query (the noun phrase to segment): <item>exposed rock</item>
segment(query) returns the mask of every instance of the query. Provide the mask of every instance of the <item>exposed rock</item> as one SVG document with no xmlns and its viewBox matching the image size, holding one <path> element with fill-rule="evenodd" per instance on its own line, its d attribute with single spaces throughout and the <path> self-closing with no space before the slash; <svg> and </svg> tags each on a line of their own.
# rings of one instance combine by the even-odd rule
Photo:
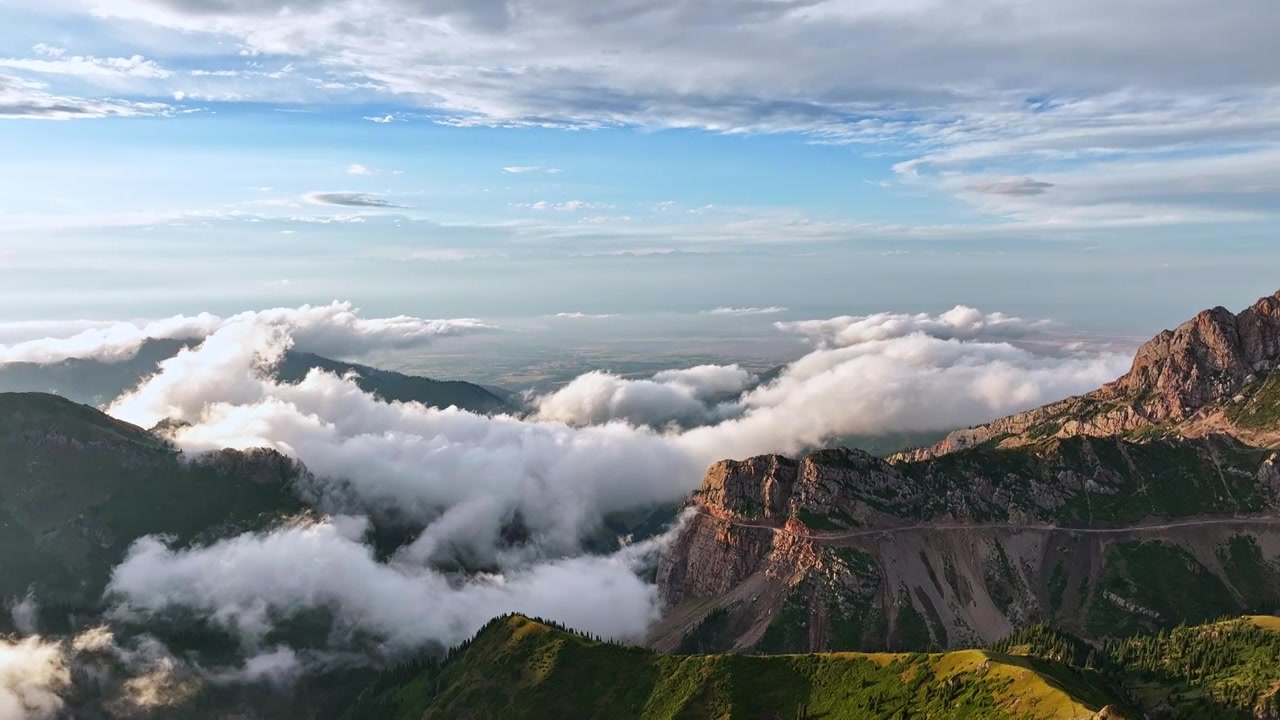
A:
<svg viewBox="0 0 1280 720">
<path fill-rule="evenodd" d="M 1204 311 L 1175 329 L 1163 331 L 1139 348 L 1128 373 L 1096 391 L 1000 419 L 979 427 L 958 430 L 933 446 L 895 455 L 893 461 L 917 461 L 988 443 L 1009 447 L 1035 443 L 1050 437 L 1105 436 L 1143 432 L 1154 435 L 1169 434 L 1196 436 L 1218 431 L 1248 437 L 1253 443 L 1280 447 L 1280 427 L 1243 430 L 1223 410 L 1247 401 L 1247 391 L 1280 365 L 1280 292 L 1264 298 L 1237 315 L 1221 307 Z"/>
</svg>

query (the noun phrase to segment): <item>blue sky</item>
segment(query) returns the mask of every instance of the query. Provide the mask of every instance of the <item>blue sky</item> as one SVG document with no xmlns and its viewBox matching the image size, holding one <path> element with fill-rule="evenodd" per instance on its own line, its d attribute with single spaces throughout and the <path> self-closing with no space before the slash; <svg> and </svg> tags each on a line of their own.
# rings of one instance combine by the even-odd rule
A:
<svg viewBox="0 0 1280 720">
<path fill-rule="evenodd" d="M 1141 2 L 935 2 L 570 2 L 269 2 L 185 0 L 53 0 L 0 6 L 0 268 L 0 321 L 132 318 L 348 299 L 373 312 L 516 319 L 570 312 L 634 316 L 691 315 L 706 332 L 725 332 L 726 318 L 699 314 L 714 307 L 780 307 L 779 319 L 887 310 L 936 311 L 961 303 L 1110 331 L 1146 333 L 1212 303 L 1237 307 L 1280 286 L 1275 220 L 1280 206 L 1280 54 L 1270 42 L 1280 23 L 1268 0 L 1184 1 L 1178 14 Z"/>
</svg>

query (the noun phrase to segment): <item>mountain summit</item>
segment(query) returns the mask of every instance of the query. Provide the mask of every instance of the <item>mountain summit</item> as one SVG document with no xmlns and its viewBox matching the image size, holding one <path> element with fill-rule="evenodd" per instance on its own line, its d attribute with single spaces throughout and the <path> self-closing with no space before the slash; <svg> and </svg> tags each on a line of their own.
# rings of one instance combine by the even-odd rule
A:
<svg viewBox="0 0 1280 720">
<path fill-rule="evenodd" d="M 1261 299 L 1237 315 L 1222 307 L 1206 310 L 1172 330 L 1165 330 L 1141 346 L 1128 373 L 1095 391 L 969 429 L 955 431 L 934 446 L 898 454 L 894 460 L 921 460 L 988 443 L 1004 447 L 1023 446 L 1054 437 L 1125 435 L 1138 440 L 1164 436 L 1197 437 L 1217 433 L 1230 434 L 1256 446 L 1280 447 L 1280 334 L 1280 292 Z"/>
</svg>

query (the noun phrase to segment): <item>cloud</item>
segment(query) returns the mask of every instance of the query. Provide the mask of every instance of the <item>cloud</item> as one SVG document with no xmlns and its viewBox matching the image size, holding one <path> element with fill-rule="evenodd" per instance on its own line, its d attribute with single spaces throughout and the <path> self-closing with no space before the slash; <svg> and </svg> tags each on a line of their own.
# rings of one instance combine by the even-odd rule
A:
<svg viewBox="0 0 1280 720">
<path fill-rule="evenodd" d="M 70 686 L 70 672 L 63 655 L 61 644 L 34 637 L 22 639 L 8 639 L 0 636 L 0 720 L 49 720 L 59 716 L 64 705 L 60 693 Z"/>
<path fill-rule="evenodd" d="M 237 536 L 206 547 L 187 550 L 172 548 L 156 537 L 136 541 L 121 564 L 114 570 L 108 593 L 117 603 L 116 618 L 143 620 L 175 608 L 190 609 L 237 633 L 250 646 L 257 644 L 276 622 L 306 610 L 323 609 L 334 614 L 336 638 L 362 634 L 376 638 L 388 652 L 457 644 L 474 634 L 483 624 L 501 613 L 516 612 L 562 620 L 584 631 L 618 639 L 639 640 L 659 610 L 655 589 L 636 575 L 658 547 L 655 543 L 629 548 L 614 556 L 565 558 L 478 575 L 462 581 L 409 562 L 378 562 L 371 547 L 359 541 L 369 527 L 361 518 L 337 517 L 269 532 Z M 289 656 L 277 650 L 269 661 L 259 658 L 256 669 L 289 664 Z"/>
<path fill-rule="evenodd" d="M 516 174 L 535 173 L 540 172 L 550 174 L 557 174 L 562 171 L 557 168 L 551 168 L 539 166 L 510 166 L 502 168 L 504 173 L 511 174 Z"/>
<path fill-rule="evenodd" d="M 409 259 L 434 262 L 452 262 L 477 259 L 498 258 L 508 257 L 501 253 L 493 253 L 485 251 L 475 251 L 458 248 L 438 248 L 434 249 L 414 251 L 409 255 Z"/>
<path fill-rule="evenodd" d="M 312 192 L 305 195 L 304 199 L 308 202 L 315 204 L 322 204 L 355 207 L 386 208 L 403 208 L 407 206 L 396 204 L 372 194 L 359 192 L 343 191 L 336 192 Z"/>
<path fill-rule="evenodd" d="M 124 79 L 168 79 L 172 74 L 156 62 L 139 55 L 128 57 L 102 57 L 70 55 L 63 49 L 40 44 L 34 47 L 39 58 L 0 58 L 0 68 L 5 68 L 41 74 L 66 75 L 82 79 L 117 84 Z"/>
<path fill-rule="evenodd" d="M 732 307 L 722 306 L 710 310 L 702 311 L 702 314 L 717 315 L 755 315 L 774 314 L 785 312 L 787 308 L 777 306 L 759 307 Z"/>
<path fill-rule="evenodd" d="M 549 210 L 565 212 L 574 212 L 583 210 L 609 208 L 614 207 L 607 204 L 577 200 L 572 200 L 560 202 L 543 200 L 531 203 L 517 203 L 513 206 L 535 210 Z"/>
<path fill-rule="evenodd" d="M 818 342 L 843 346 L 920 334 L 943 339 L 1015 339 L 1042 333 L 1053 325 L 1046 321 L 1030 321 L 996 312 L 987 314 L 973 308 L 960 305 L 935 317 L 926 313 L 915 314 L 881 313 L 864 316 L 844 316 L 823 320 L 814 320 L 774 323 L 778 329 L 803 335 Z"/>
<path fill-rule="evenodd" d="M 1026 196 L 1043 194 L 1053 187 L 1053 183 L 1035 180 L 1029 177 L 1014 177 L 971 185 L 970 189 L 976 192 L 989 194 Z"/>
<path fill-rule="evenodd" d="M 672 422 L 704 423 L 714 419 L 716 413 L 715 402 L 731 398 L 741 392 L 754 380 L 754 376 L 737 365 L 723 366 L 705 365 L 687 369 L 666 371 L 644 380 L 626 379 L 610 373 L 596 371 L 581 375 L 557 391 L 534 399 L 535 417 L 541 420 L 562 422 L 576 426 L 596 425 L 621 420 L 637 425 L 662 426 Z"/>
<path fill-rule="evenodd" d="M 387 124 L 395 122 L 402 122 L 406 120 L 391 114 L 380 116 L 366 116 L 362 119 L 381 124 Z"/>
<path fill-rule="evenodd" d="M 139 102 L 111 99 L 89 99 L 49 93 L 45 84 L 23 80 L 13 76 L 0 74 L 0 119 L 33 119 L 54 120 L 89 119 L 111 117 L 166 116 L 174 114 L 175 110 L 171 105 L 154 102 Z"/>
<path fill-rule="evenodd" d="M 347 174 L 361 176 L 374 175 L 378 174 L 378 171 L 361 164 L 350 164 L 346 170 Z"/>
<path fill-rule="evenodd" d="M 564 319 L 607 319 L 619 317 L 619 314 L 591 314 L 580 312 L 560 312 L 549 317 Z"/>
<path fill-rule="evenodd" d="M 43 330 L 80 330 L 69 337 L 43 337 L 0 346 L 0 364 L 12 362 L 54 363 L 73 358 L 94 359 L 110 362 L 129 359 L 148 339 L 201 340 L 228 326 L 252 325 L 273 328 L 288 333 L 299 349 L 324 355 L 350 357 L 387 349 L 403 349 L 423 345 L 439 337 L 494 329 L 480 320 L 469 318 L 434 320 L 405 316 L 382 318 L 365 318 L 349 303 L 335 301 L 331 304 L 246 312 L 225 318 L 206 313 L 195 316 L 180 316 L 144 323 L 101 323 L 90 321 L 75 321 L 52 324 L 22 324 L 0 327 L 0 333 L 26 334 Z"/>
</svg>

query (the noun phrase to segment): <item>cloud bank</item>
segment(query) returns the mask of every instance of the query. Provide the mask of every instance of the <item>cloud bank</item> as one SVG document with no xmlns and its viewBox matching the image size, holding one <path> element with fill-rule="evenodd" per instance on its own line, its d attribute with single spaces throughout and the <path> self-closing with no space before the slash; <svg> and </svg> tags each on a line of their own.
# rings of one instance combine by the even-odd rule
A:
<svg viewBox="0 0 1280 720">
<path fill-rule="evenodd" d="M 48 364 L 70 359 L 92 359 L 111 362 L 132 358 L 146 341 L 151 339 L 200 340 L 225 327 L 257 324 L 276 326 L 287 332 L 298 349 L 323 355 L 343 358 L 362 355 L 379 350 L 407 349 L 424 345 L 440 337 L 490 330 L 492 326 L 471 318 L 434 320 L 405 316 L 382 318 L 365 318 L 349 303 L 336 301 L 329 304 L 246 312 L 224 318 L 207 313 L 191 316 L 178 316 L 146 323 L 71 323 L 68 327 L 88 326 L 71 336 L 63 338 L 48 337 L 0 345 L 0 363 L 25 362 Z"/>
<path fill-rule="evenodd" d="M 175 550 L 154 537 L 137 541 L 114 573 L 108 593 L 119 601 L 116 617 L 142 620 L 176 607 L 192 610 L 231 630 L 249 647 L 257 646 L 278 621 L 305 610 L 325 609 L 333 613 L 336 634 L 352 643 L 357 634 L 375 637 L 384 652 L 401 653 L 432 645 L 453 646 L 468 638 L 490 619 L 508 611 L 568 620 L 578 629 L 608 637 L 633 640 L 640 638 L 659 610 L 655 590 L 636 575 L 642 564 L 651 561 L 658 543 L 634 547 L 609 557 L 585 556 L 555 560 L 460 580 L 409 562 L 377 562 L 370 547 L 358 541 L 369 528 L 361 518 L 337 517 L 267 533 L 240 535 L 197 550 Z"/>
<path fill-rule="evenodd" d="M 638 380 L 626 379 L 610 373 L 597 371 L 581 375 L 556 392 L 534 399 L 535 415 L 539 420 L 555 421 L 577 426 L 596 425 L 620 419 L 635 425 L 658 426 L 673 422 L 707 422 L 715 417 L 714 401 L 729 399 L 743 391 L 754 378 L 752 374 L 736 365 L 725 366 L 706 365 L 682 370 L 663 371 L 649 379 Z"/>
<path fill-rule="evenodd" d="M 926 313 L 915 314 L 881 313 L 865 316 L 843 316 L 826 320 L 815 320 L 774 323 L 777 329 L 800 334 L 820 343 L 844 346 L 873 341 L 903 337 L 918 333 L 941 339 L 973 340 L 978 339 L 1015 339 L 1042 333 L 1053 326 L 1049 321 L 1029 321 L 999 313 L 985 314 L 974 308 L 960 305 L 935 317 Z"/>
<path fill-rule="evenodd" d="M 486 416 L 381 400 L 360 390 L 353 379 L 313 370 L 297 385 L 278 384 L 267 371 L 292 345 L 337 349 L 372 341 L 391 347 L 435 338 L 442 330 L 416 318 L 364 319 L 342 303 L 318 308 L 278 309 L 207 321 L 212 330 L 201 342 L 160 363 L 156 374 L 109 406 L 111 415 L 148 427 L 167 417 L 191 423 L 174 429 L 173 441 L 187 452 L 269 446 L 302 460 L 314 474 L 296 489 L 330 515 L 192 548 L 171 547 L 161 537 L 138 540 L 113 575 L 109 593 L 118 623 L 145 623 L 185 609 L 236 634 L 249 661 L 226 678 L 305 672 L 304 649 L 271 647 L 268 634 L 281 620 L 309 610 L 326 610 L 335 620 L 332 651 L 394 653 L 459 642 L 496 613 L 522 610 L 610 637 L 638 638 L 658 612 L 653 588 L 637 574 L 662 542 L 644 543 L 602 558 L 582 549 L 609 514 L 677 502 L 698 486 L 706 467 L 718 459 L 775 452 L 794 453 L 843 435 L 951 428 L 980 422 L 1099 386 L 1124 371 L 1129 357 L 1080 351 L 1051 357 L 1015 347 L 1006 340 L 1044 331 L 1043 323 L 960 307 L 937 316 L 888 313 L 778 326 L 811 337 L 818 346 L 762 385 L 742 366 L 703 365 L 633 380 L 602 372 L 588 373 L 556 392 L 536 399 L 531 417 Z M 377 559 L 366 539 L 372 524 L 390 519 L 420 529 L 418 537 L 385 561 Z M 491 571 L 467 577 L 439 570 L 459 563 Z"/>
</svg>

